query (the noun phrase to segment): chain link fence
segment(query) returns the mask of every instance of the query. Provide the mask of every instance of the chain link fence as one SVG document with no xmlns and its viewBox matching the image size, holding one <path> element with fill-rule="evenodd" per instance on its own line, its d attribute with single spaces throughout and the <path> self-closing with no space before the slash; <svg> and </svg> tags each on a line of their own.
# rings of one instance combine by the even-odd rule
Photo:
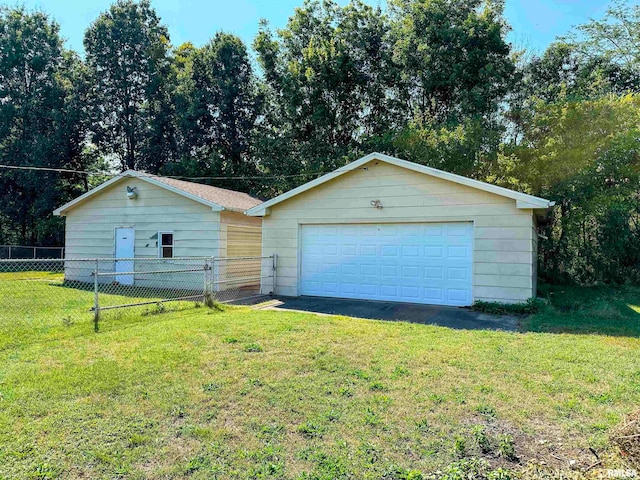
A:
<svg viewBox="0 0 640 480">
<path fill-rule="evenodd" d="M 32 246 L 10 245 L 0 245 L 0 259 L 60 259 L 64 258 L 64 247 L 46 247 Z"/>
<path fill-rule="evenodd" d="M 218 303 L 238 302 L 272 293 L 275 288 L 276 256 L 264 257 L 218 258 L 213 257 L 150 259 L 141 258 L 121 259 L 107 258 L 77 259 L 0 260 L 0 335 L 9 334 L 11 329 L 32 325 L 45 326 L 52 322 L 69 323 L 93 319 L 96 330 L 100 319 L 122 314 L 149 315 L 166 311 L 205 305 L 210 307 Z"/>
</svg>

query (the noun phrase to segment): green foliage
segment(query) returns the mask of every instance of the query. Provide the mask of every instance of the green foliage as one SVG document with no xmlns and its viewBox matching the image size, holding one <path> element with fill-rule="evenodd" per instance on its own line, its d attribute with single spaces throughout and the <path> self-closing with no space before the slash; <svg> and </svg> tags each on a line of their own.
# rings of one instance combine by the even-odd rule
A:
<svg viewBox="0 0 640 480">
<path fill-rule="evenodd" d="M 489 453 L 491 450 L 491 443 L 486 432 L 486 428 L 482 425 L 474 425 L 471 431 L 473 440 L 474 443 L 481 452 L 485 454 Z"/>
<path fill-rule="evenodd" d="M 485 2 L 481 0 L 467 0 L 451 2 L 445 0 L 419 1 L 396 0 L 391 2 L 393 23 L 394 59 L 397 63 L 398 75 L 403 87 L 400 94 L 408 110 L 419 125 L 457 125 L 469 118 L 489 118 L 497 112 L 498 104 L 509 91 L 515 70 L 509 47 L 504 38 L 508 28 L 504 22 L 501 2 Z"/>
<path fill-rule="evenodd" d="M 585 24 L 578 27 L 578 32 L 582 35 L 579 37 L 575 34 L 569 36 L 571 41 L 587 55 L 592 56 L 599 56 L 616 63 L 627 66 L 636 73 L 640 72 L 640 5 L 629 5 L 625 0 L 613 0 L 601 20 L 592 20 Z"/>
<path fill-rule="evenodd" d="M 311 421 L 307 421 L 306 423 L 299 425 L 297 431 L 305 437 L 310 439 L 315 438 L 322 437 L 326 431 L 325 427 L 316 422 Z"/>
<path fill-rule="evenodd" d="M 394 71 L 391 65 L 391 47 L 388 36 L 389 24 L 386 15 L 378 8 L 370 7 L 360 0 L 355 0 L 343 8 L 332 2 L 307 1 L 295 11 L 285 28 L 274 35 L 264 23 L 254 43 L 264 75 L 264 84 L 267 96 L 265 121 L 256 144 L 256 153 L 267 171 L 276 173 L 293 174 L 332 170 L 357 157 L 364 137 L 380 136 L 387 130 L 394 112 L 388 92 L 394 88 Z M 280 191 L 313 178 L 313 176 L 270 186 L 267 191 Z"/>
<path fill-rule="evenodd" d="M 503 457 L 508 460 L 513 461 L 517 460 L 517 457 L 515 448 L 515 444 L 514 440 L 512 436 L 508 434 L 504 434 L 499 437 L 498 441 L 498 445 L 497 449 L 499 454 Z"/>
<path fill-rule="evenodd" d="M 177 161 L 165 167 L 162 172 L 176 175 L 201 175 L 209 173 L 213 176 L 240 176 L 257 174 L 257 166 L 250 150 L 258 118 L 262 111 L 262 97 L 245 44 L 236 36 L 220 32 L 203 48 L 195 48 L 188 43 L 175 50 L 175 67 L 177 72 L 178 84 L 175 97 L 178 142 Z M 255 182 L 235 180 L 216 184 L 239 190 L 255 190 Z"/>
<path fill-rule="evenodd" d="M 496 302 L 476 301 L 471 308 L 476 311 L 497 315 L 530 315 L 539 312 L 544 307 L 544 303 L 542 300 L 535 298 L 530 298 L 525 302 L 512 304 Z"/>
<path fill-rule="evenodd" d="M 573 281 L 587 283 L 598 281 L 611 282 L 637 282 L 640 278 L 640 265 L 637 246 L 640 236 L 638 193 L 640 189 L 640 160 L 638 154 L 640 138 L 636 128 L 639 118 L 640 96 L 632 93 L 622 96 L 607 95 L 594 100 L 564 101 L 553 103 L 538 102 L 526 123 L 524 136 L 521 143 L 508 147 L 512 155 L 508 175 L 519 178 L 532 193 L 556 200 L 558 204 L 540 242 L 541 266 L 540 276 L 550 281 L 559 282 Z"/>
<path fill-rule="evenodd" d="M 10 9 L 2 6 L 0 10 L 0 164 L 56 168 L 69 167 L 84 169 L 89 167 L 82 146 L 86 125 L 81 106 L 86 92 L 85 74 L 78 56 L 64 50 L 58 25 L 41 12 L 30 13 L 21 7 Z M 0 243 L 54 244 L 62 242 L 62 222 L 50 214 L 53 209 L 81 192 L 82 181 L 77 175 L 61 176 L 55 173 L 3 169 L 0 173 Z"/>
<path fill-rule="evenodd" d="M 461 435 L 455 435 L 453 443 L 453 452 L 456 456 L 460 457 L 464 457 L 467 451 L 467 447 L 466 438 Z"/>
<path fill-rule="evenodd" d="M 244 349 L 245 352 L 254 353 L 258 353 L 263 351 L 262 347 L 259 344 L 255 343 L 247 343 L 249 344 L 245 344 Z"/>
<path fill-rule="evenodd" d="M 93 121 L 93 140 L 105 153 L 117 156 L 123 169 L 147 168 L 154 172 L 168 160 L 170 144 L 172 140 L 172 123 L 170 105 L 172 90 L 168 32 L 148 0 L 119 0 L 95 20 L 86 31 L 84 41 L 87 65 L 90 71 L 94 88 L 91 100 L 91 114 Z"/>
<path fill-rule="evenodd" d="M 547 332 L 577 332 L 585 334 L 598 333 L 613 336 L 640 336 L 640 288 L 633 286 L 596 286 L 584 287 L 541 284 L 538 293 L 548 301 L 548 306 L 537 314 L 521 319 L 521 328 L 526 331 Z"/>
</svg>

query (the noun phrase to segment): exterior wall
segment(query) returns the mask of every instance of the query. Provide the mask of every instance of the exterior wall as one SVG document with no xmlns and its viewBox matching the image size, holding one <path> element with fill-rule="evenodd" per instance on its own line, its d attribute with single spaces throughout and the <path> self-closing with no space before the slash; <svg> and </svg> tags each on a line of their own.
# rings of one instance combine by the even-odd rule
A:
<svg viewBox="0 0 640 480">
<path fill-rule="evenodd" d="M 473 221 L 474 225 L 473 276 L 473 300 L 509 302 L 522 302 L 533 295 L 533 211 L 517 209 L 515 200 L 461 185 L 374 160 L 361 169 L 350 172 L 273 207 L 263 219 L 263 255 L 278 254 L 276 294 L 292 296 L 298 295 L 299 258 L 298 254 L 300 225 L 305 224 L 433 222 Z M 380 200 L 383 208 L 378 210 L 370 205 L 371 200 Z"/>
<path fill-rule="evenodd" d="M 222 211 L 220 218 L 220 230 L 219 257 L 261 256 L 261 240 L 262 218 L 258 217 L 250 217 L 241 213 L 226 211 Z"/>
<path fill-rule="evenodd" d="M 70 210 L 66 213 L 65 253 L 67 259 L 92 258 L 113 258 L 115 254 L 115 227 L 133 227 L 135 231 L 134 254 L 136 258 L 158 258 L 158 240 L 157 235 L 159 231 L 172 231 L 174 235 L 174 257 L 218 256 L 220 241 L 220 212 L 213 212 L 211 208 L 139 179 L 129 178 L 99 193 L 85 202 Z M 134 200 L 127 199 L 126 186 L 136 187 L 138 195 Z M 76 272 L 77 279 L 82 280 L 91 274 Z M 103 277 L 108 284 L 112 281 L 112 277 Z M 181 279 L 176 278 L 177 283 L 182 283 Z M 201 280 L 197 280 L 196 284 L 201 285 Z M 140 284 L 136 279 L 136 286 Z"/>
<path fill-rule="evenodd" d="M 219 257 L 261 257 L 261 245 L 262 217 L 249 217 L 241 213 L 224 211 L 220 215 L 220 240 Z M 216 263 L 215 278 L 224 278 L 227 282 L 219 286 L 221 290 L 227 289 L 243 288 L 259 289 L 261 282 L 261 261 L 254 259 L 244 260 L 222 260 Z"/>
<path fill-rule="evenodd" d="M 115 253 L 115 227 L 135 227 L 135 256 L 142 258 L 158 258 L 157 237 L 158 231 L 174 231 L 174 257 L 217 256 L 220 236 L 220 212 L 212 212 L 211 208 L 139 179 L 130 178 L 111 187 L 66 213 L 65 251 L 67 258 L 80 258 L 113 257 Z M 129 200 L 126 195 L 126 186 L 136 187 L 138 196 L 135 200 Z"/>
<path fill-rule="evenodd" d="M 532 272 L 533 270 L 532 279 L 532 297 L 537 297 L 537 287 L 538 265 L 538 242 L 537 223 L 535 215 L 533 216 L 532 235 Z"/>
</svg>

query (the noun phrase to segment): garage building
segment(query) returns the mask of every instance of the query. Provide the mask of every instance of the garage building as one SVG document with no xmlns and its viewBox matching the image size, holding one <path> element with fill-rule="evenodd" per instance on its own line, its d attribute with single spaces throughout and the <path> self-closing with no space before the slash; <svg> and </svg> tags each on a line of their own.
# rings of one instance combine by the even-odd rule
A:
<svg viewBox="0 0 640 480">
<path fill-rule="evenodd" d="M 537 219 L 545 217 L 554 202 L 378 153 L 372 153 L 348 165 L 248 210 L 246 215 L 262 217 L 262 255 L 278 255 L 276 294 L 287 296 L 301 295 L 406 302 L 458 306 L 467 306 L 476 301 L 522 302 L 536 295 Z"/>
<path fill-rule="evenodd" d="M 195 288 L 201 288 L 201 276 L 178 275 L 149 277 L 144 275 L 144 268 L 157 269 L 159 264 L 171 265 L 174 258 L 199 257 L 258 257 L 261 253 L 261 219 L 243 215 L 246 209 L 260 204 L 261 200 L 244 193 L 216 187 L 129 170 L 120 174 L 55 210 L 53 214 L 65 217 L 65 259 L 70 260 L 94 258 L 115 260 L 111 263 L 103 261 L 100 265 L 107 271 L 124 272 L 141 269 L 140 275 L 125 274 L 115 277 L 100 277 L 103 282 L 116 282 L 124 285 L 155 286 L 156 281 L 165 286 L 182 287 L 194 283 Z M 66 261 L 65 266 L 65 279 L 92 283 L 92 264 Z M 140 259 L 148 262 L 134 262 L 125 259 Z M 149 259 L 158 259 L 153 264 Z M 256 267 L 259 276 L 259 261 Z M 184 277 L 194 278 L 187 281 Z"/>
</svg>

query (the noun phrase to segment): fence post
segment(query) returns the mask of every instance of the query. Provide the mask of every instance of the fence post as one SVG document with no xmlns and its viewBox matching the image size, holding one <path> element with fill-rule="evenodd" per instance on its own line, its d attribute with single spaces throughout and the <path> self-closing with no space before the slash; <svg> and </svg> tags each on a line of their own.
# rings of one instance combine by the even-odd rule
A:
<svg viewBox="0 0 640 480">
<path fill-rule="evenodd" d="M 277 254 L 274 253 L 272 256 L 272 276 L 273 274 L 272 283 L 272 290 L 271 294 L 275 296 L 276 288 L 276 282 L 277 262 Z"/>
<path fill-rule="evenodd" d="M 212 275 L 215 261 L 215 257 L 211 257 L 211 263 L 209 266 L 209 260 L 205 260 L 204 273 L 204 289 L 203 294 L 204 304 L 211 309 L 214 305 L 212 291 Z"/>
<path fill-rule="evenodd" d="M 94 282 L 94 329 L 97 333 L 99 326 L 99 285 L 98 281 L 99 265 L 99 259 L 95 259 Z"/>
</svg>

